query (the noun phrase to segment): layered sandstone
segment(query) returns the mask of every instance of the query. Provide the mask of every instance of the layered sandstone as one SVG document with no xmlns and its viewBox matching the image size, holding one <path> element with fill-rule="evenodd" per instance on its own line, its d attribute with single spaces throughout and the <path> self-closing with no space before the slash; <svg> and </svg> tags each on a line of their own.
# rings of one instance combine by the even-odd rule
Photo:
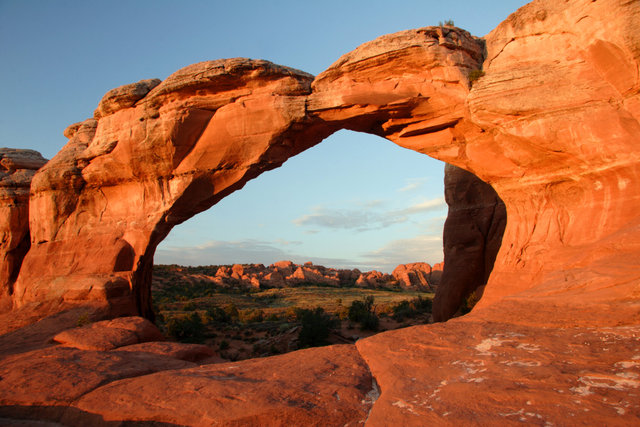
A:
<svg viewBox="0 0 640 427">
<path fill-rule="evenodd" d="M 23 259 L 30 247 L 30 239 L 28 219 L 29 189 L 31 180 L 36 171 L 47 162 L 37 151 L 5 148 L 0 148 L 0 288 L 0 312 L 11 308 L 12 304 L 13 285 L 17 278 Z"/>
<path fill-rule="evenodd" d="M 13 295 L 17 313 L 35 304 L 56 312 L 59 301 L 110 303 L 111 313 L 138 312 L 149 317 L 149 276 L 155 247 L 172 226 L 209 207 L 256 176 L 342 128 L 372 133 L 466 170 L 491 185 L 505 205 L 508 223 L 481 301 L 468 316 L 441 324 L 387 332 L 359 341 L 356 346 L 333 346 L 247 362 L 199 367 L 172 358 L 115 351 L 101 352 L 52 346 L 46 320 L 0 338 L 3 355 L 0 390 L 3 414 L 36 416 L 75 425 L 135 421 L 197 425 L 199 420 L 262 424 L 299 423 L 390 425 L 459 424 L 633 425 L 638 423 L 640 288 L 640 160 L 635 149 L 640 135 L 640 3 L 625 0 L 573 1 L 535 0 L 515 13 L 482 40 L 454 28 L 430 27 L 381 37 L 347 54 L 317 78 L 266 62 L 237 59 L 203 63 L 184 68 L 157 86 L 139 84 L 112 93 L 93 118 L 67 130 L 72 140 L 32 180 L 30 203 L 31 249 L 24 260 Z M 194 400 L 161 400 L 160 389 L 165 386 L 179 396 L 196 396 Z M 470 86 L 468 72 L 481 67 L 486 74 Z"/>
</svg>

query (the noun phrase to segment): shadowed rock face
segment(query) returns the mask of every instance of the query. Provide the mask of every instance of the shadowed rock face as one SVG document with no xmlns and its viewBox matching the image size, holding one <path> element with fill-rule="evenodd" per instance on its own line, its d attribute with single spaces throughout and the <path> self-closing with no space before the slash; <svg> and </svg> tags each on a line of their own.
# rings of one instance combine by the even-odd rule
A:
<svg viewBox="0 0 640 427">
<path fill-rule="evenodd" d="M 326 425 L 361 422 L 369 425 L 501 425 L 510 423 L 631 425 L 640 421 L 637 393 L 640 386 L 640 210 L 640 160 L 636 149 L 640 134 L 640 3 L 626 0 L 572 1 L 536 0 L 517 11 L 481 41 L 458 29 L 428 28 L 383 36 L 347 54 L 315 79 L 304 73 L 262 61 L 236 59 L 195 64 L 175 73 L 163 82 L 145 81 L 109 92 L 93 118 L 68 128 L 69 144 L 33 177 L 30 200 L 31 249 L 25 258 L 13 292 L 14 314 L 61 310 L 60 302 L 110 304 L 111 314 L 137 312 L 150 317 L 149 288 L 153 251 L 172 226 L 207 208 L 265 170 L 275 167 L 340 128 L 369 132 L 464 169 L 491 185 L 504 204 L 508 217 L 504 235 L 481 301 L 468 316 L 445 323 L 388 332 L 358 341 L 357 345 L 311 349 L 274 358 L 187 369 L 157 359 L 151 376 L 129 354 L 93 352 L 52 347 L 45 329 L 55 327 L 53 318 L 0 337 L 0 346 L 14 355 L 3 357 L 0 393 L 0 414 L 58 414 L 49 418 L 76 425 L 98 422 L 137 421 L 199 425 L 197 409 L 215 407 L 205 415 L 228 425 L 320 422 Z M 61 366 L 73 366 L 72 385 L 79 375 L 93 378 L 94 390 L 50 387 L 33 398 L 40 371 L 54 385 Z M 166 385 L 174 397 L 188 395 L 194 400 L 161 402 L 158 390 Z M 468 72 L 482 66 L 485 74 L 469 88 Z M 27 381 L 16 372 L 30 372 Z"/>
<path fill-rule="evenodd" d="M 445 198 L 449 208 L 443 231 L 444 263 L 440 285 L 437 289 L 434 301 L 433 314 L 434 322 L 446 321 L 456 314 L 465 299 L 475 292 L 474 297 L 479 298 L 482 294 L 482 288 L 487 282 L 501 244 L 507 218 L 504 204 L 492 188 L 472 174 L 448 163 L 445 167 Z"/>
</svg>

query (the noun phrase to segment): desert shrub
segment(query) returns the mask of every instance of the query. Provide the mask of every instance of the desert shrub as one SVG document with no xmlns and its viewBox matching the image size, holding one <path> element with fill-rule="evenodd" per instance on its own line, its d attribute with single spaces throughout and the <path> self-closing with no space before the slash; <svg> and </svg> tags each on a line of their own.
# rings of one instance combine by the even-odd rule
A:
<svg viewBox="0 0 640 427">
<path fill-rule="evenodd" d="M 76 322 L 76 326 L 81 327 L 91 323 L 91 321 L 88 313 L 84 313 L 80 315 L 79 315 Z"/>
<path fill-rule="evenodd" d="M 230 304 L 225 305 L 224 310 L 232 321 L 237 321 L 239 318 L 239 311 L 237 307 L 234 303 L 230 303 Z"/>
<path fill-rule="evenodd" d="M 280 318 L 278 314 L 276 313 L 272 313 L 267 316 L 266 320 L 270 322 L 276 322 L 280 320 Z"/>
<path fill-rule="evenodd" d="M 207 318 L 210 323 L 227 323 L 231 322 L 231 316 L 223 309 L 217 306 L 213 306 L 208 309 L 206 313 Z"/>
<path fill-rule="evenodd" d="M 461 305 L 460 310 L 461 314 L 466 314 L 470 312 L 474 307 L 480 299 L 480 296 L 476 293 L 478 292 L 474 291 L 466 297 Z"/>
<path fill-rule="evenodd" d="M 442 27 L 444 26 L 449 27 L 453 27 L 454 25 L 454 20 L 445 20 L 444 23 L 441 21 L 439 21 L 439 26 Z"/>
<path fill-rule="evenodd" d="M 300 348 L 312 347 L 326 345 L 330 331 L 338 326 L 338 320 L 334 318 L 330 315 L 324 312 L 323 308 L 319 307 L 314 310 L 306 309 L 300 309 L 298 313 L 298 319 L 301 323 L 301 329 L 298 338 L 298 344 Z"/>
<path fill-rule="evenodd" d="M 430 313 L 432 308 L 432 302 L 430 299 L 419 296 L 411 300 L 403 300 L 393 306 L 393 319 L 399 322 L 401 322 L 408 318 L 413 318 L 420 314 L 426 313 Z"/>
<path fill-rule="evenodd" d="M 415 317 L 417 313 L 408 300 L 401 301 L 393 307 L 393 319 L 399 322 L 405 321 L 403 319 Z"/>
<path fill-rule="evenodd" d="M 379 324 L 379 320 L 373 309 L 374 297 L 370 295 L 365 297 L 363 300 L 354 300 L 349 307 L 348 317 L 350 321 L 360 324 L 361 329 L 374 331 L 378 329 Z"/>
<path fill-rule="evenodd" d="M 480 69 L 475 69 L 470 72 L 468 76 L 469 81 L 470 85 L 473 85 L 473 83 L 485 75 L 484 71 Z"/>
<path fill-rule="evenodd" d="M 286 320 L 292 322 L 292 321 L 296 321 L 298 317 L 298 311 L 301 310 L 299 307 L 294 306 L 290 306 L 289 308 L 288 306 L 285 312 L 285 316 Z"/>
<path fill-rule="evenodd" d="M 242 323 L 259 323 L 264 321 L 264 313 L 262 310 L 252 309 L 245 310 L 241 310 L 239 313 L 239 318 Z"/>
<path fill-rule="evenodd" d="M 185 311 L 195 311 L 197 308 L 196 304 L 194 302 L 190 302 L 182 306 L 182 310 Z"/>
<path fill-rule="evenodd" d="M 411 303 L 417 312 L 422 313 L 431 313 L 432 311 L 432 300 L 428 298 L 424 298 L 421 296 L 417 296 L 419 297 L 412 299 Z"/>
<path fill-rule="evenodd" d="M 194 312 L 185 316 L 179 316 L 169 319 L 166 324 L 167 331 L 170 336 L 181 342 L 194 343 L 201 343 L 204 339 L 205 328 L 203 324 L 200 315 L 196 312 Z"/>
</svg>

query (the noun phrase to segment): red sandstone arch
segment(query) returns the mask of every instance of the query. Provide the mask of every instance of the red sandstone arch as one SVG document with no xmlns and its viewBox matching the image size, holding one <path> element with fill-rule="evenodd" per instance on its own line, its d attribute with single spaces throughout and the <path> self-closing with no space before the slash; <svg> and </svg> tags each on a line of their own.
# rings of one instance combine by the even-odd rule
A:
<svg viewBox="0 0 640 427">
<path fill-rule="evenodd" d="M 382 37 L 346 55 L 318 78 L 261 61 L 233 60 L 204 63 L 182 69 L 159 85 L 152 80 L 109 91 L 93 118 L 67 130 L 72 140 L 33 178 L 30 201 L 31 248 L 23 262 L 13 296 L 15 306 L 43 314 L 46 304 L 107 302 L 113 314 L 149 311 L 145 285 L 154 247 L 172 225 L 205 208 L 254 177 L 342 127 L 368 131 L 466 169 L 491 184 L 505 203 L 509 219 L 495 265 L 479 306 L 468 316 L 441 324 L 405 328 L 358 341 L 354 346 L 333 346 L 253 361 L 174 370 L 175 365 L 163 363 L 164 372 L 148 375 L 148 368 L 111 375 L 118 352 L 81 351 L 40 342 L 41 350 L 29 351 L 30 335 L 47 321 L 18 333 L 9 356 L 2 355 L 2 411 L 84 425 L 93 422 L 162 422 L 197 425 L 204 420 L 265 423 L 286 420 L 299 425 L 320 419 L 337 423 L 364 422 L 368 425 L 499 425 L 518 422 L 565 424 L 628 424 L 640 418 L 637 400 L 640 309 L 640 163 L 637 151 L 640 129 L 640 2 L 623 0 L 533 0 L 485 37 L 484 75 L 469 92 L 465 75 L 482 45 L 459 30 L 424 29 Z M 214 408 L 209 401 L 242 392 Z M 226 381 L 230 369 L 235 369 L 239 380 Z M 304 388 L 300 400 L 288 391 Z M 370 386 L 374 377 L 381 389 Z"/>
<path fill-rule="evenodd" d="M 639 214 L 624 208 L 624 201 L 638 199 L 637 179 L 638 171 L 633 148 L 640 130 L 637 34 L 632 28 L 638 7 L 630 3 L 619 6 L 623 13 L 593 3 L 572 7 L 539 1 L 520 10 L 482 41 L 459 29 L 434 27 L 383 36 L 348 53 L 315 79 L 306 73 L 262 61 L 236 59 L 205 62 L 181 69 L 162 82 L 145 81 L 112 90 L 104 96 L 93 118 L 67 129 L 71 142 L 35 176 L 31 186 L 30 215 L 31 247 L 14 288 L 13 300 L 16 307 L 44 301 L 107 301 L 113 314 L 137 312 L 150 317 L 149 286 L 153 251 L 174 225 L 207 208 L 248 181 L 342 128 L 372 133 L 467 170 L 493 186 L 506 205 L 509 218 L 502 247 L 480 308 L 501 302 L 505 316 L 518 312 L 523 301 L 530 308 L 532 294 L 567 303 L 566 316 L 579 316 L 583 306 L 590 303 L 573 283 L 587 283 L 590 297 L 614 306 L 628 296 L 635 276 L 596 266 L 605 263 L 633 262 Z M 577 31 L 540 37 L 540 29 L 570 23 Z M 585 14 L 599 17 L 608 30 L 594 34 L 593 25 L 579 18 Z M 483 67 L 486 74 L 470 90 L 469 71 Z M 620 315 L 634 309 L 622 304 Z M 553 41 L 553 53 L 545 48 Z"/>
</svg>

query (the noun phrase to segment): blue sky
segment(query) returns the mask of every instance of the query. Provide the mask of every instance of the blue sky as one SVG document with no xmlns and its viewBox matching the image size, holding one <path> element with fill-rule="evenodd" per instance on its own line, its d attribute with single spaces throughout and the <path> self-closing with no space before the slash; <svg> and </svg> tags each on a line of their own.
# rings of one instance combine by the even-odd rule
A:
<svg viewBox="0 0 640 427">
<path fill-rule="evenodd" d="M 36 149 L 49 159 L 67 142 L 61 132 L 70 124 L 91 116 L 103 94 L 111 88 L 148 78 L 163 78 L 182 67 L 199 61 L 240 56 L 263 59 L 318 74 L 343 54 L 383 34 L 436 24 L 449 19 L 476 36 L 484 36 L 527 0 L 509 0 L 485 2 L 466 0 L 447 2 L 427 0 L 363 1 L 214 1 L 127 0 L 93 1 L 0 0 L 0 146 Z M 264 174 L 207 211 L 176 227 L 157 250 L 156 263 L 218 264 L 258 262 L 267 264 L 283 259 L 334 266 L 390 271 L 399 263 L 422 261 L 433 263 L 442 261 L 442 228 L 446 212 L 443 196 L 443 164 L 413 151 L 406 150 L 376 136 L 342 130 L 311 149 L 286 162 L 281 168 Z"/>
</svg>

